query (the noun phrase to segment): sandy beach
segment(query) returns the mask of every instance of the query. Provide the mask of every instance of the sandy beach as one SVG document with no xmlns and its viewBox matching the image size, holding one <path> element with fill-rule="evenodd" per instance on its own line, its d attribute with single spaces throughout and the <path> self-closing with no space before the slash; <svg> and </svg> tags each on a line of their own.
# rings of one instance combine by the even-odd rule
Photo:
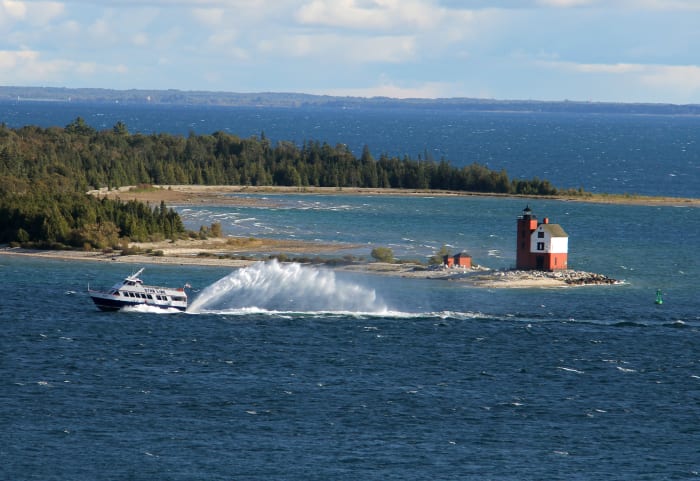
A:
<svg viewBox="0 0 700 481">
<path fill-rule="evenodd" d="M 555 272 L 505 270 L 493 270 L 478 266 L 470 269 L 429 266 L 407 263 L 360 262 L 329 266 L 322 264 L 316 264 L 322 268 L 330 268 L 334 270 L 419 279 L 427 279 L 463 283 L 470 286 L 486 288 L 557 288 L 590 285 L 609 285 L 620 283 L 603 275 L 582 271 L 571 270 Z M 97 251 L 69 251 L 35 250 L 5 247 L 0 248 L 0 256 L 23 256 L 70 261 L 85 261 L 147 265 L 158 264 L 162 265 L 203 266 L 242 268 L 264 260 L 266 256 L 261 256 L 257 259 L 235 257 L 223 250 L 227 239 L 217 239 L 203 248 L 201 244 L 173 246 L 158 255 L 148 254 L 122 255 L 118 252 L 108 253 Z M 315 252 L 324 245 L 315 245 L 298 246 L 300 253 Z M 264 253 L 259 250 L 246 252 L 250 255 Z M 219 244 L 218 250 L 211 248 Z M 272 249 L 272 245 L 268 245 L 265 249 Z"/>
</svg>

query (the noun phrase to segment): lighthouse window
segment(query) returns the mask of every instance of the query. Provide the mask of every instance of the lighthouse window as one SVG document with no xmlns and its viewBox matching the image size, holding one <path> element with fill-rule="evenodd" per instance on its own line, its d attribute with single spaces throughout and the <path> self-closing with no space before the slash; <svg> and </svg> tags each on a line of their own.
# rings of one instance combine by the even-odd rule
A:
<svg viewBox="0 0 700 481">
<path fill-rule="evenodd" d="M 544 233 L 545 232 L 542 231 L 538 232 L 538 238 L 544 238 Z"/>
<path fill-rule="evenodd" d="M 544 250 L 544 242 L 538 242 L 537 245 L 537 250 Z"/>
</svg>

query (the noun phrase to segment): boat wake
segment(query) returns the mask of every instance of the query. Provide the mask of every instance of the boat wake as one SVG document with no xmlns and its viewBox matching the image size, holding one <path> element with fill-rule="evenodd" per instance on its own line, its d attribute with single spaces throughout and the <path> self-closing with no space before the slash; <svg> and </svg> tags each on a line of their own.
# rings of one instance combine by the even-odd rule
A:
<svg viewBox="0 0 700 481">
<path fill-rule="evenodd" d="M 386 304 L 377 296 L 375 290 L 353 283 L 337 279 L 333 271 L 305 266 L 296 263 L 282 264 L 273 260 L 266 262 L 260 262 L 233 272 L 204 289 L 190 305 L 186 312 L 193 314 L 206 313 L 239 315 L 262 314 L 269 314 L 282 316 L 304 314 L 347 315 L 384 315 L 388 312 Z"/>
</svg>

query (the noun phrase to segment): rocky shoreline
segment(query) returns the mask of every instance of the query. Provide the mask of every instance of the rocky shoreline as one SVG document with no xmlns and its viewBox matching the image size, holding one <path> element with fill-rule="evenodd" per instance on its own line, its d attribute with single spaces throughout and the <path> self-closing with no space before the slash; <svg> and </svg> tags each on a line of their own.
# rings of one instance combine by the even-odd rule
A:
<svg viewBox="0 0 700 481">
<path fill-rule="evenodd" d="M 493 270 L 479 265 L 470 269 L 435 267 L 431 268 L 414 265 L 397 265 L 374 263 L 367 266 L 374 266 L 364 269 L 360 266 L 347 266 L 339 269 L 357 271 L 362 270 L 376 274 L 393 275 L 410 278 L 422 278 L 465 283 L 475 287 L 498 288 L 539 288 L 609 285 L 623 284 L 623 282 L 601 274 L 578 270 L 565 270 L 552 272 L 509 269 L 503 270 Z"/>
<path fill-rule="evenodd" d="M 566 270 L 549 272 L 545 271 L 502 270 L 498 271 L 491 271 L 485 274 L 477 274 L 473 276 L 472 283 L 478 285 L 485 287 L 510 287 L 517 286 L 532 287 L 536 286 L 549 287 L 583 286 L 600 285 L 613 285 L 622 283 L 621 281 L 614 279 L 602 274 L 576 270 Z"/>
</svg>

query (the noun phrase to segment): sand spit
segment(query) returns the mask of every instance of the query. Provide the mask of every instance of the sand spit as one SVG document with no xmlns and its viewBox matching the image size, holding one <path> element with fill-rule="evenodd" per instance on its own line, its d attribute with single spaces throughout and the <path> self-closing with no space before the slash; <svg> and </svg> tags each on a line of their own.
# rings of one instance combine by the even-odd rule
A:
<svg viewBox="0 0 700 481">
<path fill-rule="evenodd" d="M 153 185 L 146 188 L 135 186 L 125 186 L 112 190 L 104 188 L 87 192 L 98 197 L 118 198 L 124 201 L 133 200 L 154 203 L 164 202 L 169 205 L 268 205 L 276 203 L 274 198 L 247 198 L 244 194 L 315 194 L 330 195 L 335 194 L 369 196 L 387 195 L 392 196 L 467 196 L 506 198 L 523 198 L 528 199 L 537 198 L 573 202 L 607 203 L 614 204 L 674 206 L 681 207 L 700 207 L 700 199 L 694 198 L 656 197 L 610 194 L 543 196 L 545 197 L 506 194 L 414 189 L 311 187 L 216 185 L 212 186 L 196 185 Z"/>
</svg>

